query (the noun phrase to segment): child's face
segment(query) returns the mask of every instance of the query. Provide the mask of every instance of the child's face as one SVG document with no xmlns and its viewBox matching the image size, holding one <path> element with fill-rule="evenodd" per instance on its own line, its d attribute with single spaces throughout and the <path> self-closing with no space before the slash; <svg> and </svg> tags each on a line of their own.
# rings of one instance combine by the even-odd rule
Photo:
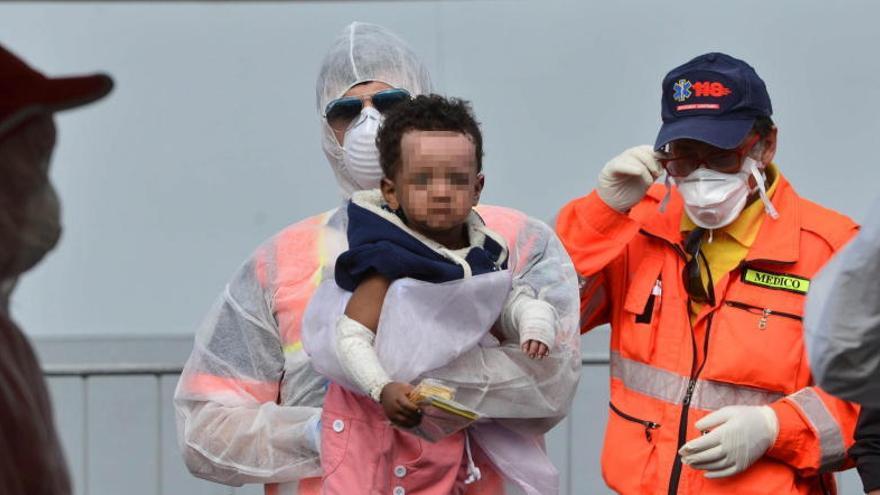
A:
<svg viewBox="0 0 880 495">
<path fill-rule="evenodd" d="M 464 224 L 470 211 L 478 202 L 484 181 L 483 176 L 477 173 L 475 146 L 468 136 L 457 132 L 445 131 L 408 131 L 401 139 L 401 163 L 393 180 L 383 179 L 382 191 L 391 209 L 402 208 L 410 227 L 425 234 L 446 232 Z"/>
</svg>

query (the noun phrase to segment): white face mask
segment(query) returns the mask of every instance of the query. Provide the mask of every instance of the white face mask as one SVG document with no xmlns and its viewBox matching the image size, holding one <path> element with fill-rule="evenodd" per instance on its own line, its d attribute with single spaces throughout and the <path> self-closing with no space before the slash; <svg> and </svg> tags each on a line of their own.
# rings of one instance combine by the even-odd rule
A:
<svg viewBox="0 0 880 495">
<path fill-rule="evenodd" d="M 19 273 L 29 270 L 42 260 L 45 255 L 55 248 L 60 238 L 62 230 L 60 219 L 60 204 L 54 188 L 51 184 L 46 184 L 44 188 L 33 196 L 26 205 L 27 223 L 18 231 L 19 246 L 16 261 L 12 264 L 15 271 Z"/>
<path fill-rule="evenodd" d="M 345 133 L 343 144 L 343 164 L 348 174 L 361 189 L 369 189 L 378 188 L 383 175 L 379 161 L 379 153 L 376 143 L 377 132 L 385 117 L 373 107 L 365 107 L 357 119 L 351 125 Z"/>
<path fill-rule="evenodd" d="M 9 174 L 21 174 L 22 179 L 29 177 L 27 181 L 39 181 L 26 199 L 15 206 L 15 212 L 10 209 L 0 211 L 0 254 L 0 266 L 4 271 L 0 276 L 14 277 L 30 269 L 55 247 L 61 235 L 60 204 L 54 188 L 45 175 L 48 171 L 55 140 L 52 120 L 39 120 L 28 124 L 0 142 L 0 162 L 7 166 Z"/>
<path fill-rule="evenodd" d="M 699 168 L 686 177 L 673 179 L 684 200 L 686 213 L 695 224 L 705 229 L 718 229 L 729 225 L 737 218 L 744 208 L 751 192 L 753 192 L 748 183 L 749 176 L 755 177 L 767 213 L 773 218 L 777 218 L 778 214 L 766 194 L 764 175 L 759 167 L 758 162 L 747 156 L 740 171 L 735 174 L 726 174 L 702 167 Z"/>
</svg>

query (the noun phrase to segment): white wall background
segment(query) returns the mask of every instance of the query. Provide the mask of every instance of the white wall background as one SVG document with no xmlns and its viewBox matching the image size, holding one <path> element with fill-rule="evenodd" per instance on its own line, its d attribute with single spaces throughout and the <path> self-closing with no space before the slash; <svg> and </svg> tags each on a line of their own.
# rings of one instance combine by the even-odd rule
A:
<svg viewBox="0 0 880 495">
<path fill-rule="evenodd" d="M 93 362 L 181 360 L 190 335 L 234 268 L 264 239 L 291 222 L 337 205 L 336 187 L 319 146 L 313 84 L 324 50 L 336 33 L 352 20 L 380 23 L 402 35 L 425 60 L 440 92 L 472 100 L 486 137 L 487 202 L 512 206 L 549 220 L 564 202 L 589 191 L 602 164 L 626 147 L 653 142 L 659 123 L 659 84 L 666 71 L 700 53 L 717 49 L 750 61 L 768 84 L 780 129 L 779 165 L 803 195 L 862 220 L 880 182 L 875 144 L 880 133 L 880 61 L 878 57 L 880 4 L 869 0 L 832 2 L 811 0 L 663 2 L 655 1 L 491 1 L 196 3 L 0 3 L 0 41 L 49 75 L 104 70 L 116 78 L 116 91 L 100 104 L 58 116 L 60 135 L 53 174 L 63 199 L 66 230 L 61 247 L 23 281 L 13 300 L 13 313 L 30 334 L 39 337 L 45 363 Z M 176 457 L 168 402 L 175 378 L 143 378 L 52 378 L 52 393 L 79 494 L 230 493 L 189 477 Z M 550 447 L 572 493 L 603 493 L 598 475 L 598 450 L 607 399 L 607 373 L 588 368 L 571 418 L 551 434 Z M 606 345 L 598 334 L 585 351 L 601 356 Z M 858 482 L 849 475 L 844 492 L 859 493 Z M 79 342 L 81 335 L 101 338 L 102 345 Z"/>
</svg>

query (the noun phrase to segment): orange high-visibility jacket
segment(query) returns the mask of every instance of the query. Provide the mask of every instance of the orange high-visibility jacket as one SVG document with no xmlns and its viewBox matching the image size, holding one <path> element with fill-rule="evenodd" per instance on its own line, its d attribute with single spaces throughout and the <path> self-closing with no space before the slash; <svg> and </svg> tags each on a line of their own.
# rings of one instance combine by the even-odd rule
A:
<svg viewBox="0 0 880 495">
<path fill-rule="evenodd" d="M 817 389 L 813 382 L 802 340 L 803 304 L 811 277 L 857 232 L 857 225 L 850 219 L 799 197 L 783 176 L 772 200 L 780 215 L 778 219 L 765 218 L 754 243 L 741 265 L 715 283 L 716 305 L 704 307 L 692 326 L 681 272 L 686 262 L 680 225 L 684 206 L 678 191 L 673 189 L 666 213 L 658 212 L 666 188 L 655 184 L 627 216 L 610 208 L 594 193 L 565 205 L 558 217 L 556 228 L 581 278 L 581 332 L 605 323 L 611 323 L 610 409 L 602 457 L 603 478 L 611 488 L 622 494 L 818 494 L 835 492 L 831 471 L 845 466 L 857 416 L 857 407 Z M 676 452 L 686 442 L 700 435 L 693 423 L 715 410 L 728 405 L 766 405 L 776 412 L 780 426 L 777 440 L 763 457 L 743 473 L 714 481 L 683 464 Z"/>
</svg>

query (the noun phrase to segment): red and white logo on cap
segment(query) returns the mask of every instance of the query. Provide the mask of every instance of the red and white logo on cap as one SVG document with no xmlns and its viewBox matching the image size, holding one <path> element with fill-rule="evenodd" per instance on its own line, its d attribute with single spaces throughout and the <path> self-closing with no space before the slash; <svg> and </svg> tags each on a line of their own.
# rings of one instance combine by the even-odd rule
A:
<svg viewBox="0 0 880 495">
<path fill-rule="evenodd" d="M 692 83 L 686 79 L 682 79 L 673 84 L 673 99 L 681 103 L 692 97 L 699 98 L 722 98 L 732 94 L 732 90 L 719 81 L 698 81 Z M 709 102 L 680 104 L 675 107 L 675 111 L 700 110 L 720 110 L 720 104 Z"/>
</svg>

